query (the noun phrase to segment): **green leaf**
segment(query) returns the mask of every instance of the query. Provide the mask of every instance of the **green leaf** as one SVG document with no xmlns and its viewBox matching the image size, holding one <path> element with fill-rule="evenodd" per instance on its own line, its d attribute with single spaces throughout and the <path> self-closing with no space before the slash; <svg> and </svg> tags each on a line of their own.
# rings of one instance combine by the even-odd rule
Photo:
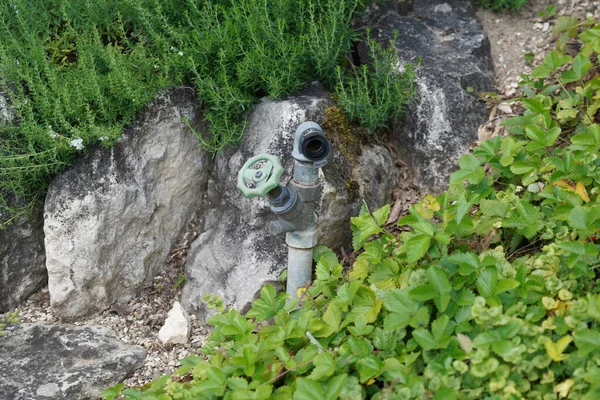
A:
<svg viewBox="0 0 600 400">
<path fill-rule="evenodd" d="M 378 233 L 382 232 L 382 228 L 378 224 L 376 220 L 369 214 L 364 214 L 366 215 L 351 218 L 351 228 L 353 232 L 353 246 L 355 251 L 358 251 L 363 245 L 369 237 Z"/>
<path fill-rule="evenodd" d="M 568 218 L 568 222 L 570 226 L 580 231 L 585 237 L 595 231 L 595 222 L 600 216 L 597 209 L 584 206 L 575 206 L 571 211 Z"/>
<path fill-rule="evenodd" d="M 573 60 L 572 69 L 563 72 L 560 79 L 561 83 L 566 84 L 577 81 L 582 80 L 583 78 L 593 65 L 590 61 L 588 57 L 581 53 L 579 53 Z"/>
<path fill-rule="evenodd" d="M 484 200 L 486 199 L 480 201 L 480 208 L 483 213 L 489 216 L 498 216 L 502 218 L 506 217 L 509 210 L 510 205 L 508 203 L 502 202 L 498 200 Z"/>
<path fill-rule="evenodd" d="M 323 316 L 323 321 L 332 328 L 335 332 L 339 331 L 343 313 L 341 308 L 335 303 L 330 303 L 326 311 Z"/>
<path fill-rule="evenodd" d="M 112 400 L 120 394 L 125 385 L 123 383 L 119 383 L 109 388 L 104 390 L 101 394 L 100 397 L 107 400 Z"/>
<path fill-rule="evenodd" d="M 230 377 L 228 378 L 227 379 L 227 385 L 228 389 L 232 390 L 241 389 L 246 389 L 248 388 L 248 384 L 247 380 L 241 377 Z"/>
<path fill-rule="evenodd" d="M 368 356 L 360 359 L 357 363 L 357 369 L 360 375 L 360 382 L 363 383 L 367 382 L 370 379 L 379 376 L 382 372 L 383 366 L 383 362 L 378 358 L 374 356 Z"/>
<path fill-rule="evenodd" d="M 446 273 L 441 267 L 437 266 L 432 266 L 427 270 L 426 274 L 433 289 L 436 295 L 434 298 L 434 301 L 437 307 L 440 312 L 444 312 L 448 306 L 451 296 L 452 286 L 449 281 Z"/>
<path fill-rule="evenodd" d="M 600 331 L 595 329 L 593 330 L 582 330 L 577 332 L 573 334 L 575 344 L 579 348 L 578 354 L 580 357 L 584 357 L 592 352 L 598 351 L 600 347 Z"/>
<path fill-rule="evenodd" d="M 497 295 L 502 293 L 516 288 L 520 286 L 519 282 L 513 279 L 505 279 L 500 281 L 499 280 L 493 295 Z"/>
<path fill-rule="evenodd" d="M 387 204 L 386 205 L 373 212 L 373 216 L 377 225 L 379 226 L 383 226 L 386 222 L 388 218 L 390 211 L 390 206 L 391 205 Z"/>
<path fill-rule="evenodd" d="M 562 55 L 555 50 L 552 50 L 544 59 L 543 64 L 535 68 L 531 73 L 531 77 L 536 78 L 545 78 L 549 76 L 552 72 L 561 66 L 571 61 L 571 57 L 564 55 Z"/>
<path fill-rule="evenodd" d="M 342 391 L 347 381 L 348 376 L 345 374 L 341 375 L 338 375 L 331 379 L 330 379 L 325 393 L 324 400 L 336 400 L 339 398 Z"/>
<path fill-rule="evenodd" d="M 405 244 L 407 259 L 408 263 L 413 263 L 417 261 L 423 257 L 426 253 L 430 246 L 431 242 L 431 236 L 424 234 L 417 234 L 409 237 Z"/>
<path fill-rule="evenodd" d="M 322 352 L 317 355 L 313 360 L 313 364 L 315 367 L 309 377 L 311 379 L 316 380 L 333 375 L 336 370 L 336 363 L 334 359 L 332 354 L 328 352 Z"/>
<path fill-rule="evenodd" d="M 321 384 L 311 379 L 305 378 L 298 378 L 296 381 L 296 391 L 294 392 L 293 399 L 296 400 L 321 400 L 324 398 L 325 394 Z"/>
<path fill-rule="evenodd" d="M 431 333 L 426 329 L 420 328 L 413 331 L 413 337 L 418 344 L 425 350 L 432 350 L 437 348 L 438 343 Z"/>
<path fill-rule="evenodd" d="M 488 267 L 481 271 L 477 279 L 477 287 L 480 295 L 486 298 L 492 297 L 495 293 L 498 282 L 498 275 L 496 267 Z"/>
</svg>

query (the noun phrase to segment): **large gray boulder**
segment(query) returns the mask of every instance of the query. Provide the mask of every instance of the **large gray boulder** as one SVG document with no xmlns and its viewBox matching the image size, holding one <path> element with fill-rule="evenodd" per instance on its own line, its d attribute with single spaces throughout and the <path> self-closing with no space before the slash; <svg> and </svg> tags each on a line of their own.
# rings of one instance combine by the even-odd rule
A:
<svg viewBox="0 0 600 400">
<path fill-rule="evenodd" d="M 19 324 L 7 328 L 9 334 L 0 340 L 0 398 L 15 400 L 51 399 L 55 400 L 66 399 L 73 400 L 98 398 L 103 390 L 121 381 L 143 365 L 146 353 L 142 347 L 125 344 L 118 340 L 110 329 L 100 326 L 89 326 L 85 327 L 75 326 L 53 325 Z"/>
<path fill-rule="evenodd" d="M 400 64 L 414 63 L 422 56 L 422 61 L 417 70 L 417 99 L 408 108 L 405 119 L 393 128 L 399 157 L 408 164 L 412 173 L 414 183 L 424 191 L 438 192 L 447 187 L 449 175 L 457 168 L 459 156 L 466 153 L 477 138 L 478 126 L 487 120 L 488 113 L 485 103 L 478 100 L 474 92 L 493 91 L 490 46 L 470 0 L 413 0 L 411 7 L 380 6 L 373 9 L 365 17 L 364 23 L 373 25 L 373 36 L 376 40 L 387 44 L 396 29 L 399 33 L 396 43 Z M 366 61 L 364 48 L 361 58 Z"/>
<path fill-rule="evenodd" d="M 207 190 L 208 196 L 199 237 L 191 246 L 186 266 L 187 281 L 182 294 L 182 304 L 187 310 L 196 314 L 202 321 L 210 314 L 201 298 L 206 293 L 219 296 L 228 304 L 244 311 L 264 283 L 276 283 L 287 264 L 287 248 L 284 235 L 272 236 L 267 231 L 268 222 L 277 219 L 270 210 L 266 199 L 245 199 L 236 187 L 237 173 L 247 159 L 262 152 L 279 156 L 286 170 L 282 180 L 283 185 L 291 179 L 293 162 L 291 155 L 294 131 L 302 122 L 311 121 L 324 125 L 324 109 L 333 104 L 320 85 L 313 84 L 302 94 L 284 101 L 263 100 L 248 116 L 247 131 L 239 147 L 225 151 L 216 157 L 215 169 Z M 317 207 L 318 221 L 318 242 L 336 250 L 350 243 L 351 235 L 349 227 L 350 217 L 358 214 L 363 198 L 373 210 L 391 201 L 391 193 L 397 183 L 399 172 L 388 150 L 380 146 L 365 146 L 361 153 L 354 155 L 353 163 L 335 146 L 329 162 L 322 170 L 323 191 Z M 333 134 L 325 130 L 326 135 Z"/>
<path fill-rule="evenodd" d="M 44 224 L 49 292 L 52 306 L 57 317 L 64 321 L 71 321 L 100 312 L 115 302 L 123 302 L 133 297 L 138 289 L 151 279 L 164 264 L 173 243 L 202 202 L 212 163 L 211 156 L 201 151 L 196 137 L 184 124 L 183 117 L 196 120 L 199 114 L 197 99 L 191 90 L 179 89 L 158 98 L 156 102 L 147 108 L 117 144 L 109 149 L 100 148 L 92 150 L 51 183 L 45 203 Z"/>
<path fill-rule="evenodd" d="M 5 230 L 0 230 L 0 312 L 14 309 L 30 295 L 45 285 L 47 281 L 47 274 L 45 264 L 43 221 L 43 208 L 39 206 L 34 208 L 32 214 L 19 218 Z"/>
</svg>

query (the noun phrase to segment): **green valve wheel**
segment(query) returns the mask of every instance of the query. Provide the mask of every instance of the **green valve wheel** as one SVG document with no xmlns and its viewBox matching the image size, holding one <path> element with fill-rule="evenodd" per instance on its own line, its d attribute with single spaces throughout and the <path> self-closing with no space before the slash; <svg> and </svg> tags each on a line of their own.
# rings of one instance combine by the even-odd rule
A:
<svg viewBox="0 0 600 400">
<path fill-rule="evenodd" d="M 268 192 L 279 186 L 279 181 L 284 171 L 280 161 L 279 157 L 268 154 L 260 154 L 247 160 L 238 173 L 238 178 L 237 187 L 247 198 L 258 197 L 262 197 L 266 196 Z"/>
</svg>

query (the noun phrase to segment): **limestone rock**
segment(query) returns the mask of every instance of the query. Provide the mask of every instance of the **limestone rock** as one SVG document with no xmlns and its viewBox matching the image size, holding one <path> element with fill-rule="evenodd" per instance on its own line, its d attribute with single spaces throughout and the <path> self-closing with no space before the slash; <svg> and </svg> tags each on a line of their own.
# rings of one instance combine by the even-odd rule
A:
<svg viewBox="0 0 600 400">
<path fill-rule="evenodd" d="M 45 264 L 43 221 L 43 212 L 42 207 L 36 207 L 31 215 L 21 218 L 5 230 L 0 230 L 0 312 L 12 310 L 30 295 L 45 285 L 47 281 L 47 274 Z"/>
<path fill-rule="evenodd" d="M 164 344 L 187 344 L 190 333 L 190 325 L 188 316 L 186 312 L 182 307 L 180 303 L 176 301 L 173 306 L 173 307 L 169 312 L 166 320 L 158 335 L 159 340 Z"/>
<path fill-rule="evenodd" d="M 437 0 L 414 0 L 409 15 L 401 15 L 395 8 L 382 6 L 369 12 L 363 21 L 366 25 L 373 24 L 373 37 L 383 43 L 388 43 L 395 29 L 399 32 L 396 45 L 400 63 L 415 63 L 420 56 L 423 60 L 417 69 L 417 99 L 408 107 L 405 119 L 393 128 L 399 157 L 409 165 L 415 184 L 425 191 L 438 192 L 446 188 L 449 175 L 458 168 L 457 160 L 477 139 L 478 126 L 487 120 L 488 113 L 485 103 L 478 100 L 474 93 L 493 90 L 491 57 L 489 41 L 476 17 L 472 2 L 468 0 L 441 1 Z M 364 47 L 360 58 L 368 62 Z"/>
<path fill-rule="evenodd" d="M 210 155 L 201 151 L 196 137 L 183 122 L 184 116 L 194 121 L 199 114 L 197 101 L 192 91 L 181 88 L 159 97 L 156 103 L 148 107 L 118 143 L 109 149 L 93 149 L 52 182 L 46 199 L 44 224 L 49 290 L 52 307 L 62 321 L 71 321 L 102 311 L 115 302 L 125 302 L 135 295 L 136 290 L 153 277 L 167 258 L 170 248 L 190 218 L 201 204 L 212 163 Z"/>
<path fill-rule="evenodd" d="M 302 94 L 284 101 L 263 100 L 248 116 L 247 131 L 239 147 L 225 151 L 216 157 L 214 173 L 209 183 L 207 203 L 199 236 L 191 246 L 186 266 L 187 281 L 182 294 L 182 306 L 203 320 L 210 314 L 201 298 L 206 292 L 220 296 L 226 303 L 244 311 L 264 283 L 278 284 L 280 275 L 287 265 L 287 248 L 284 235 L 272 236 L 267 230 L 268 223 L 277 218 L 270 210 L 266 199 L 246 199 L 236 188 L 237 173 L 247 159 L 262 152 L 279 156 L 286 171 L 281 181 L 283 185 L 291 179 L 293 162 L 291 155 L 294 133 L 298 125 L 306 121 L 314 121 L 323 125 L 324 111 L 332 102 L 319 84 L 313 84 Z M 399 172 L 388 150 L 379 146 L 365 147 L 352 163 L 335 145 L 328 163 L 321 171 L 324 187 L 317 207 L 318 221 L 318 244 L 329 246 L 337 250 L 351 242 L 350 217 L 358 214 L 363 197 L 373 210 L 391 201 L 391 193 L 397 182 Z M 354 189 L 349 191 L 350 182 L 354 183 Z"/>
<path fill-rule="evenodd" d="M 7 328 L 9 334 L 0 340 L 0 398 L 15 400 L 51 399 L 56 400 L 67 399 L 71 400 L 97 398 L 103 390 L 119 382 L 143 365 L 146 352 L 143 348 L 126 344 L 119 341 L 110 329 L 100 326 L 79 326 L 20 324 Z"/>
</svg>

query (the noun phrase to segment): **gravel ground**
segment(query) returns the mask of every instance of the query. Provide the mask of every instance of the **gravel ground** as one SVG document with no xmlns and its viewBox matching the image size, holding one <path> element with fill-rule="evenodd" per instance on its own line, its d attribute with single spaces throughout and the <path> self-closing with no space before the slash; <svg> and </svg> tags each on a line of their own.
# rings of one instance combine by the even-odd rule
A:
<svg viewBox="0 0 600 400">
<path fill-rule="evenodd" d="M 518 83 L 520 75 L 531 71 L 555 45 L 556 38 L 551 32 L 557 17 L 565 15 L 574 15 L 582 19 L 592 17 L 600 20 L 600 1 L 559 0 L 554 2 L 546 0 L 530 0 L 530 4 L 520 13 L 510 14 L 497 14 L 487 10 L 477 12 L 490 39 L 495 73 L 495 87 L 505 101 L 491 111 L 490 126 L 482 128 L 481 139 L 498 134 L 497 114 L 511 115 L 510 98 L 518 94 Z M 78 323 L 78 325 L 100 324 L 112 328 L 123 342 L 144 346 L 148 351 L 145 366 L 125 382 L 127 387 L 144 385 L 156 375 L 170 373 L 178 367 L 179 359 L 193 353 L 203 342 L 210 328 L 202 326 L 192 317 L 192 333 L 189 344 L 164 346 L 157 340 L 157 334 L 174 302 L 180 298 L 181 286 L 177 281 L 183 273 L 183 268 L 189 245 L 197 235 L 195 228 L 197 221 L 197 217 L 191 222 L 187 232 L 172 252 L 163 274 L 155 278 L 150 286 L 129 303 L 115 306 L 98 316 Z M 33 296 L 20 307 L 20 320 L 24 322 L 57 323 L 50 307 L 48 291 L 45 289 Z M 538 13 L 550 5 L 554 5 L 558 8 L 555 16 L 542 17 Z M 526 53 L 531 53 L 532 61 L 526 61 L 524 57 Z"/>
</svg>

